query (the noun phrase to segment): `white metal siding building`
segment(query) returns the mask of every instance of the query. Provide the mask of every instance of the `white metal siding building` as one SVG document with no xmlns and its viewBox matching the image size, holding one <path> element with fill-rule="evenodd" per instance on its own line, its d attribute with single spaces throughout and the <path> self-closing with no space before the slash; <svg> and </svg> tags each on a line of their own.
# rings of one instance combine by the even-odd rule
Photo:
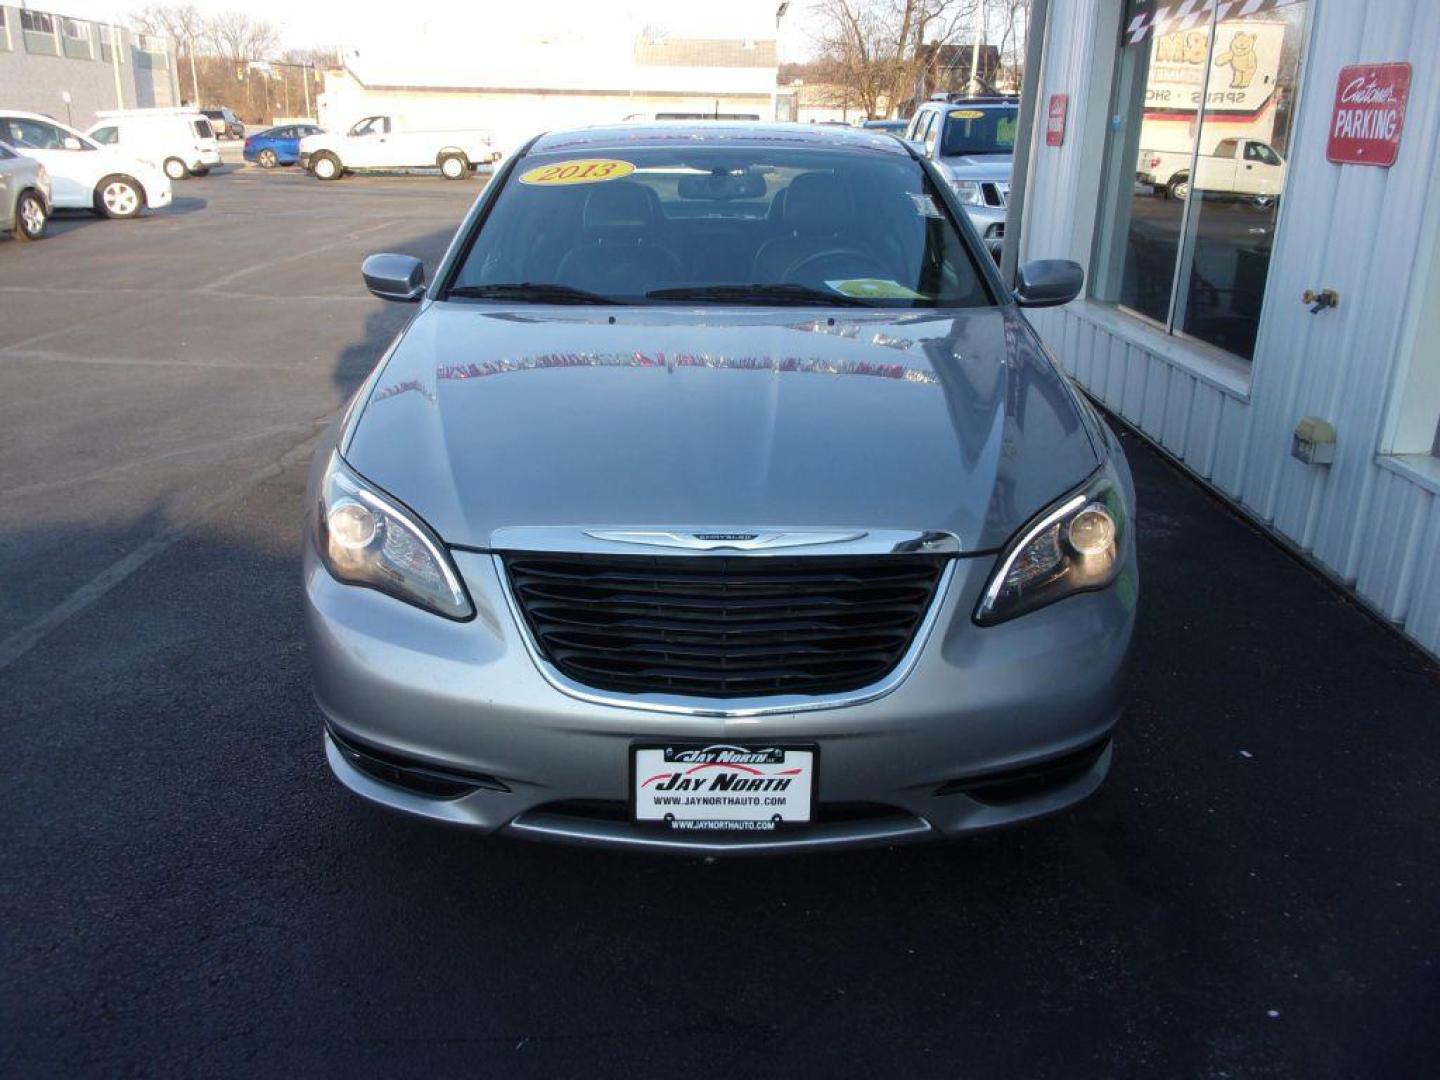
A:
<svg viewBox="0 0 1440 1080">
<path fill-rule="evenodd" d="M 1160 0 L 1051 0 L 1019 258 L 1073 258 L 1088 269 L 1086 297 L 1031 318 L 1068 371 L 1098 399 L 1433 653 L 1440 654 L 1440 201 L 1440 8 L 1436 0 Z M 1327 160 L 1342 67 L 1408 61 L 1411 79 L 1397 159 L 1389 168 Z M 1226 132 L 1283 146 L 1283 195 L 1242 200 L 1230 186 L 1177 199 L 1138 181 L 1138 173 L 1166 155 L 1143 148 L 1167 118 L 1172 131 L 1192 140 L 1197 179 L 1208 155 L 1235 154 L 1235 139 L 1216 145 Z M 1182 77 L 1179 60 L 1204 48 L 1213 35 L 1208 81 L 1195 69 L 1205 116 L 1163 108 L 1177 96 L 1161 79 Z M 1307 416 L 1334 425 L 1333 464 L 1307 463 L 1291 455 L 1297 423 Z M 1052 95 L 1069 95 L 1062 142 L 1047 146 L 1047 111 Z M 1301 294 L 1328 288 L 1339 294 L 1338 306 L 1312 314 Z M 1273 91 L 1262 108 L 1245 96 L 1268 80 Z M 1273 59 L 1248 60 L 1270 34 Z M 1262 33 L 1242 17 L 1286 25 Z M 1148 23 L 1151 37 L 1135 45 L 1134 32 Z"/>
</svg>

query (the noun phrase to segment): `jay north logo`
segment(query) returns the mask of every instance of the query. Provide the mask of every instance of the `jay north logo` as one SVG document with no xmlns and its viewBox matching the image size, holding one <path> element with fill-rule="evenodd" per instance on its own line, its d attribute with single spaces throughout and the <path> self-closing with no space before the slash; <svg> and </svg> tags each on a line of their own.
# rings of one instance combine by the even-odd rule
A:
<svg viewBox="0 0 1440 1080">
<path fill-rule="evenodd" d="M 685 766 L 672 771 L 660 772 L 643 780 L 639 786 L 658 792 L 688 792 L 723 793 L 782 792 L 788 789 L 802 770 L 798 768 L 771 771 L 763 766 L 784 765 L 785 751 L 778 748 L 750 749 L 721 745 L 702 748 L 665 748 L 664 757 L 665 763 Z"/>
<path fill-rule="evenodd" d="M 664 759 L 667 763 L 701 764 L 708 763 L 735 764 L 780 764 L 784 762 L 784 750 L 777 748 L 752 749 L 726 745 L 713 745 L 703 748 L 666 748 Z"/>
</svg>

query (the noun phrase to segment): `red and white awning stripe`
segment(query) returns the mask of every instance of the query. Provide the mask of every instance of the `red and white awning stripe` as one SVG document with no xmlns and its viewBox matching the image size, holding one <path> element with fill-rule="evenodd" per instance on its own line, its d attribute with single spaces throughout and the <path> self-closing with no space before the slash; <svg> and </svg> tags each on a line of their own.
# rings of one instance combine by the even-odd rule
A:
<svg viewBox="0 0 1440 1080">
<path fill-rule="evenodd" d="M 1144 41 L 1152 31 L 1161 34 L 1187 30 L 1209 23 L 1213 15 L 1219 21 L 1250 16 L 1295 3 L 1302 0 L 1178 0 L 1168 3 L 1158 3 L 1152 11 L 1136 13 L 1125 29 L 1126 44 L 1137 44 Z"/>
</svg>

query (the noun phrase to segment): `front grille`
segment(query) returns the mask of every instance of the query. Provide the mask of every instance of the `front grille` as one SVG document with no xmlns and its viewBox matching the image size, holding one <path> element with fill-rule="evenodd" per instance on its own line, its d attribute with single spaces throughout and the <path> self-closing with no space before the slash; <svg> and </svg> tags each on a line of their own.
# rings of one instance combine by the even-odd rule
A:
<svg viewBox="0 0 1440 1080">
<path fill-rule="evenodd" d="M 664 693 L 712 698 L 832 694 L 867 687 L 888 675 L 906 652 L 932 600 L 946 559 L 927 555 L 773 557 L 769 556 L 609 556 L 570 554 L 509 553 L 504 559 L 513 594 L 540 653 L 566 677 L 596 689 L 633 693 Z"/>
</svg>

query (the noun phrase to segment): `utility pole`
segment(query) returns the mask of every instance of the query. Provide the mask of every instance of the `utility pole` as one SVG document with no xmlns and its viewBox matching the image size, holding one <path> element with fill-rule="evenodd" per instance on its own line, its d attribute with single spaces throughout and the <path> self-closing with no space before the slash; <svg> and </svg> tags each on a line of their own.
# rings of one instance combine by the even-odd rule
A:
<svg viewBox="0 0 1440 1080">
<path fill-rule="evenodd" d="M 112 60 L 115 88 L 117 96 L 117 109 L 124 109 L 124 102 L 120 64 L 120 51 L 122 47 L 121 31 L 118 26 L 112 24 L 108 27 L 111 39 Z"/>
<path fill-rule="evenodd" d="M 914 90 L 914 104 L 910 111 L 912 115 L 920 106 L 926 98 L 926 66 L 923 60 L 924 53 L 923 32 L 923 25 L 917 9 L 914 36 L 914 46 L 916 62 L 916 72 Z M 899 102 L 888 102 L 887 116 L 893 116 L 899 106 Z"/>
<path fill-rule="evenodd" d="M 979 0 L 977 11 L 978 21 L 972 51 L 971 74 L 971 94 L 979 94 L 984 92 L 984 86 L 981 78 L 980 69 L 986 25 L 986 0 Z"/>
<path fill-rule="evenodd" d="M 308 63 L 302 66 L 302 74 L 304 90 L 305 108 L 305 115 L 307 119 L 313 119 L 310 107 L 309 82 L 309 77 L 311 68 Z"/>
<path fill-rule="evenodd" d="M 193 35 L 188 40 L 187 45 L 189 50 L 192 81 L 192 106 L 197 109 L 201 108 L 198 91 L 198 80 L 196 68 L 195 39 Z"/>
</svg>

